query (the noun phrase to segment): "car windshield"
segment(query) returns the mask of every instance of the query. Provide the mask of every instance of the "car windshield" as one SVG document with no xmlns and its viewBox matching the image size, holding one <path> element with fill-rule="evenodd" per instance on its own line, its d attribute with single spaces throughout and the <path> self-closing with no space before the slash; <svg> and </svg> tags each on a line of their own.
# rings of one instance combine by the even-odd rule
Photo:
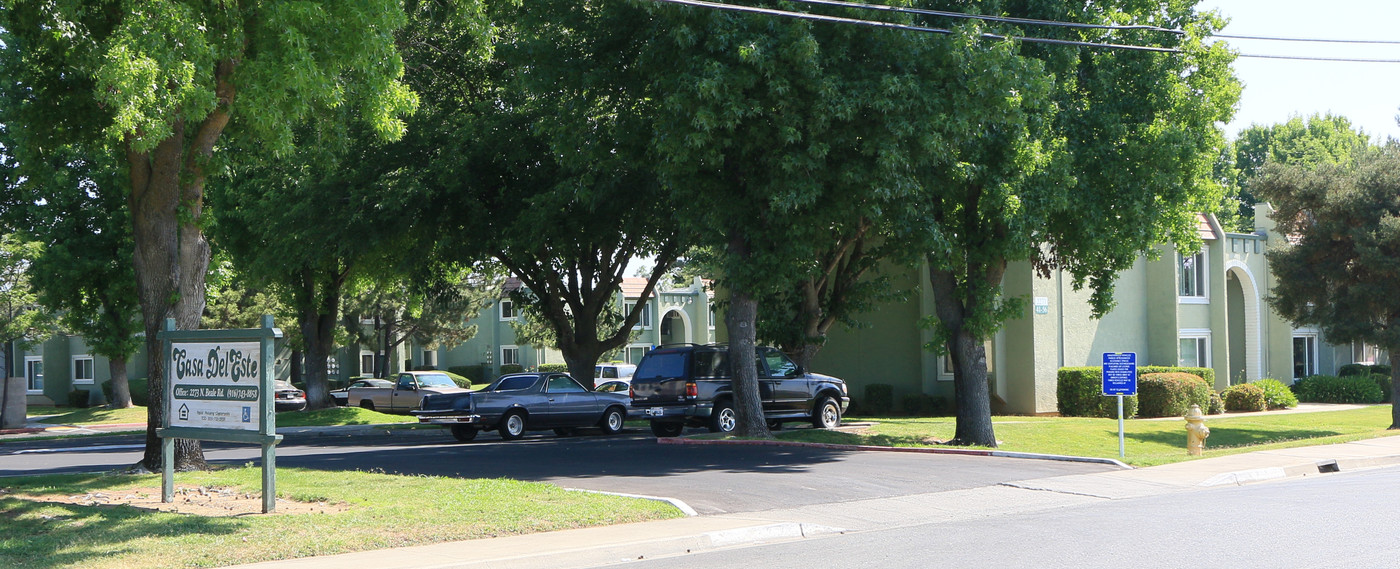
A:
<svg viewBox="0 0 1400 569">
<path fill-rule="evenodd" d="M 448 376 L 441 374 L 423 374 L 418 376 L 418 382 L 421 387 L 456 387 L 456 385 Z"/>
</svg>

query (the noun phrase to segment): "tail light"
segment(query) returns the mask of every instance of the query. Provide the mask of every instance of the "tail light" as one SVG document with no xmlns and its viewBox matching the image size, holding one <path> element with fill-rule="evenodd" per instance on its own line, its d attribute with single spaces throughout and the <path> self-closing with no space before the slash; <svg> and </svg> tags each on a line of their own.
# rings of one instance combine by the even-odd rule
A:
<svg viewBox="0 0 1400 569">
<path fill-rule="evenodd" d="M 628 394 L 629 398 L 635 399 L 636 397 L 635 395 L 635 391 L 633 387 L 629 385 L 628 391 L 629 390 Z"/>
<path fill-rule="evenodd" d="M 694 398 L 698 397 L 698 388 L 696 382 L 687 382 L 685 385 L 685 396 L 690 398 Z"/>
</svg>

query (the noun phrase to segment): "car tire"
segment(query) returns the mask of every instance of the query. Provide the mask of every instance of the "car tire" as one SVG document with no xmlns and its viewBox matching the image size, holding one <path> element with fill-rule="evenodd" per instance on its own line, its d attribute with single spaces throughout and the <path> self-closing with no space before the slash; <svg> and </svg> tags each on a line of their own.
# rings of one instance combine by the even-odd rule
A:
<svg viewBox="0 0 1400 569">
<path fill-rule="evenodd" d="M 574 430 L 570 428 L 556 428 L 552 430 L 556 436 L 561 437 L 566 437 L 570 436 L 574 434 Z"/>
<path fill-rule="evenodd" d="M 737 414 L 733 406 L 732 402 L 726 400 L 715 403 L 708 427 L 711 432 L 716 433 L 726 433 L 733 432 L 737 426 Z"/>
<path fill-rule="evenodd" d="M 502 418 L 498 428 L 500 436 L 503 440 L 515 440 L 520 438 L 524 435 L 526 428 L 525 416 L 520 411 L 513 411 L 508 413 Z"/>
<path fill-rule="evenodd" d="M 469 442 L 475 439 L 479 431 L 477 427 L 469 425 L 452 425 L 450 428 L 452 436 L 459 442 Z"/>
<path fill-rule="evenodd" d="M 684 423 L 653 421 L 651 423 L 651 430 L 655 436 L 663 438 L 668 438 L 680 436 L 684 429 Z"/>
<path fill-rule="evenodd" d="M 841 426 L 841 412 L 840 405 L 833 399 L 829 397 L 823 397 L 818 403 L 813 412 L 812 421 L 813 428 L 833 429 Z"/>
<path fill-rule="evenodd" d="M 375 411 L 375 406 L 373 402 L 369 400 L 362 400 L 359 405 L 362 408 L 371 411 Z"/>
<path fill-rule="evenodd" d="M 626 418 L 626 413 L 621 409 L 617 407 L 612 407 L 606 410 L 599 424 L 605 434 L 610 435 L 614 435 L 622 431 Z"/>
</svg>

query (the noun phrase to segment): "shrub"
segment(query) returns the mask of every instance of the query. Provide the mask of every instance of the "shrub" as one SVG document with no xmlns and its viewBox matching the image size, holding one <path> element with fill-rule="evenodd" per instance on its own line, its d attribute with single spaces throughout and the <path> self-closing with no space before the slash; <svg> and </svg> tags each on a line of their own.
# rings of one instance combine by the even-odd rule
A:
<svg viewBox="0 0 1400 569">
<path fill-rule="evenodd" d="M 1138 381 L 1138 396 L 1139 400 L 1138 417 L 1163 417 L 1184 416 L 1192 404 L 1198 405 L 1203 409 L 1208 409 L 1212 390 L 1203 378 L 1192 374 L 1175 372 L 1177 373 L 1150 373 L 1141 375 Z"/>
<path fill-rule="evenodd" d="M 1102 395 L 1102 369 L 1098 367 L 1066 367 L 1058 369 L 1057 378 L 1057 408 L 1061 416 L 1113 418 L 1117 416 L 1117 405 L 1116 398 Z M 1139 403 L 1137 396 L 1124 397 L 1124 417 L 1131 417 L 1137 414 Z"/>
<path fill-rule="evenodd" d="M 468 378 L 449 371 L 443 371 L 442 373 L 450 378 L 459 387 L 466 389 L 470 389 L 473 382 Z"/>
<path fill-rule="evenodd" d="M 1267 407 L 1263 388 L 1253 384 L 1245 383 L 1232 386 L 1224 391 L 1223 396 L 1226 411 L 1264 411 Z"/>
<path fill-rule="evenodd" d="M 1210 396 L 1209 406 L 1206 412 L 1210 415 L 1216 415 L 1225 413 L 1225 408 L 1223 398 L 1219 392 L 1211 391 Z"/>
<path fill-rule="evenodd" d="M 567 364 L 561 363 L 548 363 L 546 364 L 542 364 L 537 367 L 540 372 L 569 372 Z"/>
<path fill-rule="evenodd" d="M 474 383 L 484 383 L 488 381 L 487 375 L 484 366 L 476 365 L 471 366 L 451 366 L 447 368 L 447 371 L 469 379 Z"/>
<path fill-rule="evenodd" d="M 78 389 L 68 392 L 68 400 L 69 406 L 76 408 L 88 408 L 91 394 L 88 390 Z"/>
<path fill-rule="evenodd" d="M 419 365 L 411 367 L 411 371 L 436 371 L 438 370 L 436 366 L 426 365 Z"/>
<path fill-rule="evenodd" d="M 1213 389 L 1216 379 L 1214 368 L 1190 367 L 1164 366 L 1139 366 L 1138 369 L 1139 378 L 1146 374 L 1161 373 L 1185 373 L 1197 376 L 1205 380 Z"/>
<path fill-rule="evenodd" d="M 1355 363 L 1350 364 L 1345 364 L 1340 367 L 1337 375 L 1341 377 L 1358 376 L 1363 376 L 1377 374 L 1386 375 L 1390 375 L 1390 366 L 1386 365 L 1374 365 Z"/>
<path fill-rule="evenodd" d="M 866 386 L 865 391 L 865 400 L 862 406 L 865 413 L 869 415 L 880 416 L 887 416 L 891 414 L 893 410 L 893 386 L 889 384 L 871 384 Z"/>
<path fill-rule="evenodd" d="M 948 411 L 948 403 L 946 398 L 919 393 L 906 395 L 901 398 L 901 406 L 906 415 L 914 417 L 929 417 L 946 415 Z"/>
<path fill-rule="evenodd" d="M 500 367 L 500 371 L 501 375 L 516 373 L 520 373 L 524 371 L 523 366 L 518 364 L 502 364 Z"/>
<path fill-rule="evenodd" d="M 1342 377 L 1332 376 L 1311 376 L 1300 381 L 1298 385 L 1298 395 L 1301 400 L 1311 402 L 1334 403 L 1380 403 L 1384 398 L 1384 392 L 1371 377 L 1359 376 Z"/>
<path fill-rule="evenodd" d="M 1262 389 L 1264 394 L 1267 409 L 1273 410 L 1278 409 L 1285 409 L 1291 407 L 1296 407 L 1298 403 L 1298 398 L 1291 390 L 1280 381 L 1272 379 L 1262 379 L 1251 383 Z"/>
<path fill-rule="evenodd" d="M 1373 374 L 1370 376 L 1382 390 L 1383 398 L 1381 402 L 1393 402 L 1392 395 L 1393 387 L 1390 375 Z M 1384 366 L 1375 366 L 1379 368 Z"/>
</svg>

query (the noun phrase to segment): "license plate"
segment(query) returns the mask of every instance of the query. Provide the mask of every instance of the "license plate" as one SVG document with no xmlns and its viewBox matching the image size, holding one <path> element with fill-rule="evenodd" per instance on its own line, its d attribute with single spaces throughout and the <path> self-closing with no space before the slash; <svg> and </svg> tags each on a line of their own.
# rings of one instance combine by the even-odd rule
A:
<svg viewBox="0 0 1400 569">
<path fill-rule="evenodd" d="M 664 409 L 661 407 L 651 407 L 646 410 L 646 414 L 649 416 L 659 416 L 664 414 Z"/>
</svg>

